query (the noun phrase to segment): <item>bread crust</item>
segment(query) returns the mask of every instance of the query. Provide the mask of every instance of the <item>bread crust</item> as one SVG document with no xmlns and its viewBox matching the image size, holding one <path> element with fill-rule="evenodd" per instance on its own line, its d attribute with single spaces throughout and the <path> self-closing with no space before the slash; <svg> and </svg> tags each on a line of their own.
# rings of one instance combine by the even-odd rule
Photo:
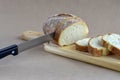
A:
<svg viewBox="0 0 120 80">
<path fill-rule="evenodd" d="M 70 24 L 80 21 L 81 21 L 83 20 L 78 17 L 74 15 L 65 13 L 60 13 L 62 14 L 57 14 L 53 16 L 48 18 L 48 20 L 44 23 L 43 28 L 44 33 L 47 34 L 52 33 L 50 32 L 55 32 L 54 42 L 59 45 L 58 41 L 59 42 L 60 33 L 62 32 L 62 29 L 63 31 L 66 26 L 67 28 Z M 68 25 L 65 26 L 66 23 Z M 64 25 L 64 28 L 63 27 Z"/>
<path fill-rule="evenodd" d="M 61 24 L 65 24 L 61 22 L 69 18 L 73 19 L 73 21 L 77 21 L 82 20 L 80 18 L 74 15 L 66 13 L 60 13 L 62 14 L 57 14 L 53 16 L 48 18 L 48 20 L 44 23 L 43 28 L 43 30 L 45 34 L 48 34 L 52 32 L 56 31 L 57 27 L 60 27 L 57 25 Z"/>
<path fill-rule="evenodd" d="M 113 52 L 111 52 L 108 48 L 108 45 L 110 47 L 109 43 L 103 39 L 103 35 L 102 37 L 103 45 L 106 49 L 108 49 L 109 53 L 110 56 L 111 54 L 112 56 Z"/>
<path fill-rule="evenodd" d="M 109 45 L 108 49 L 118 57 L 120 58 L 120 49 L 117 48 L 111 45 Z"/>
<path fill-rule="evenodd" d="M 109 35 L 113 33 L 109 33 L 107 34 L 106 34 L 102 36 L 103 46 L 107 48 L 108 50 L 108 44 L 109 46 L 108 42 L 103 39 L 103 38 L 105 35 Z"/>
<path fill-rule="evenodd" d="M 88 43 L 88 49 L 89 53 L 93 54 L 92 55 L 97 57 L 102 56 L 103 50 L 102 49 L 98 49 L 91 46 L 90 41 L 94 38 L 91 38 Z"/>
<path fill-rule="evenodd" d="M 90 41 L 94 38 L 96 37 L 94 37 L 90 39 L 88 43 L 88 49 L 89 53 L 90 53 L 94 56 L 99 57 L 105 55 L 109 55 L 110 54 L 110 50 L 109 52 L 107 48 L 104 48 L 104 45 L 102 49 L 101 47 L 100 49 L 92 47 L 92 44 L 91 46 Z M 103 43 L 104 43 L 104 42 L 103 41 Z"/>
<path fill-rule="evenodd" d="M 108 48 L 108 42 L 104 41 L 102 37 L 103 45 L 104 47 Z"/>
<path fill-rule="evenodd" d="M 106 41 L 103 39 L 104 43 L 104 45 L 110 52 L 110 54 L 115 54 L 116 56 L 116 57 L 120 58 L 120 49 L 117 48 L 112 45 L 111 45 Z"/>
<path fill-rule="evenodd" d="M 88 47 L 86 46 L 79 45 L 75 43 L 76 49 L 77 50 L 85 52 L 88 52 Z"/>
<path fill-rule="evenodd" d="M 104 39 L 104 35 L 103 38 L 104 45 L 110 52 L 110 54 L 115 54 L 116 56 L 116 57 L 120 58 L 120 49 L 111 44 L 106 40 Z M 106 35 L 111 35 L 116 33 L 109 33 Z"/>
</svg>

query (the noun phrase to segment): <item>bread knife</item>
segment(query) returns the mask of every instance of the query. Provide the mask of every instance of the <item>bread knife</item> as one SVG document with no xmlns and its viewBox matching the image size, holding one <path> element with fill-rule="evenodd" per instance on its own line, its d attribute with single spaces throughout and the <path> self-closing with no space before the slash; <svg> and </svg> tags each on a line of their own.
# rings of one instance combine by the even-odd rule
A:
<svg viewBox="0 0 120 80">
<path fill-rule="evenodd" d="M 0 59 L 1 59 L 9 55 L 11 55 L 15 56 L 24 51 L 32 48 L 42 44 L 50 41 L 54 39 L 53 38 L 55 34 L 55 32 L 52 32 L 52 33 L 39 37 L 25 42 L 18 44 L 14 44 L 4 48 L 0 49 Z"/>
</svg>

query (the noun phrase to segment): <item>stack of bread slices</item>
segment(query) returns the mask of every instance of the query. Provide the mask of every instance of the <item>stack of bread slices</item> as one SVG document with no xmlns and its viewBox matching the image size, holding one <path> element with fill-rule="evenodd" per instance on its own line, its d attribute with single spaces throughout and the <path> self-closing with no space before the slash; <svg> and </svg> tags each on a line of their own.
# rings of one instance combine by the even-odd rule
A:
<svg viewBox="0 0 120 80">
<path fill-rule="evenodd" d="M 80 51 L 85 51 L 86 53 L 86 51 L 90 53 L 94 56 L 104 56 L 108 55 L 113 54 L 117 55 L 117 57 L 120 57 L 120 35 L 115 33 L 109 33 L 111 34 L 107 34 L 95 37 L 82 39 L 83 40 L 77 40 L 79 41 L 75 42 L 76 46 L 76 49 Z"/>
</svg>

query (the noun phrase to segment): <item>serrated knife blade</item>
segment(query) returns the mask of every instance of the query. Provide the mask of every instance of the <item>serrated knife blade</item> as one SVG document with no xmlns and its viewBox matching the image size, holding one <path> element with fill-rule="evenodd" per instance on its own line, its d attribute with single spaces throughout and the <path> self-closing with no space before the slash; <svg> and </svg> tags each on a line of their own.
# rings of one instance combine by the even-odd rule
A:
<svg viewBox="0 0 120 80">
<path fill-rule="evenodd" d="M 37 46 L 42 44 L 46 42 L 48 42 L 52 40 L 53 40 L 53 38 L 55 34 L 55 32 L 52 32 L 52 33 L 39 37 L 32 40 L 21 43 L 17 45 L 17 44 L 12 45 L 4 48 L 0 49 L 0 59 L 5 57 L 9 55 L 13 55 L 14 56 L 28 49 L 30 49 Z"/>
</svg>

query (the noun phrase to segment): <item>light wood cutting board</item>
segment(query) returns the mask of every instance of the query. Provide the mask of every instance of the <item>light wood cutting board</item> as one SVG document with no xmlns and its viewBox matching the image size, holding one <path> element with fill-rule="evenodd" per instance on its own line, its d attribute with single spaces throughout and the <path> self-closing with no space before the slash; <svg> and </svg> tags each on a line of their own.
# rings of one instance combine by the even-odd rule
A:
<svg viewBox="0 0 120 80">
<path fill-rule="evenodd" d="M 52 53 L 62 56 L 70 58 L 77 60 L 78 60 L 89 63 L 103 67 L 118 71 L 120 71 L 120 59 L 118 59 L 113 55 L 109 56 L 95 57 L 91 56 L 89 53 L 78 51 L 75 49 L 75 45 L 65 46 L 67 47 L 61 47 L 51 44 L 44 44 L 44 48 L 46 52 L 47 51 L 51 53 Z"/>
<path fill-rule="evenodd" d="M 90 53 L 84 52 L 79 51 L 75 49 L 75 45 L 74 44 L 69 46 L 61 47 L 56 45 L 52 43 L 48 43 L 44 44 L 44 47 L 45 51 L 49 51 L 48 52 L 56 54 L 62 56 L 77 60 L 78 60 L 89 63 L 103 67 L 118 71 L 120 71 L 120 59 L 117 58 L 113 55 L 108 56 L 96 57 L 91 56 Z M 26 40 L 30 40 L 40 36 L 41 34 L 39 32 L 33 31 L 25 31 L 22 36 L 22 39 Z M 23 36 L 24 34 L 24 38 Z"/>
</svg>

